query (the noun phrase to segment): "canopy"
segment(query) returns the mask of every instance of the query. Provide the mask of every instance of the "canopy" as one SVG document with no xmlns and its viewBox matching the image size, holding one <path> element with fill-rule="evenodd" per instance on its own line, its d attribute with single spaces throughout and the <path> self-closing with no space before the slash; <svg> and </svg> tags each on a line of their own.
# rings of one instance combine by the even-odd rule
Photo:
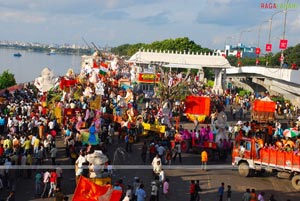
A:
<svg viewBox="0 0 300 201">
<path fill-rule="evenodd" d="M 253 103 L 253 109 L 254 111 L 265 112 L 275 112 L 276 103 L 271 100 L 270 99 L 266 97 L 266 98 L 259 100 L 255 100 Z"/>
<path fill-rule="evenodd" d="M 186 108 L 185 113 L 193 114 L 198 115 L 204 115 L 209 116 L 210 114 L 210 99 L 209 97 L 201 96 L 187 96 L 186 99 L 185 104 Z"/>
</svg>

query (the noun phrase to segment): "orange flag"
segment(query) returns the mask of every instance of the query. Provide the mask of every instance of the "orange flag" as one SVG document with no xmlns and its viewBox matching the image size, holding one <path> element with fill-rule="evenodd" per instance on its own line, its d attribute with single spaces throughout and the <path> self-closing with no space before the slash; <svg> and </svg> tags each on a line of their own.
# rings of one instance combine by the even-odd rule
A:
<svg viewBox="0 0 300 201">
<path fill-rule="evenodd" d="M 110 200 L 111 201 L 120 201 L 122 195 L 122 191 L 118 190 L 114 190 L 112 193 Z"/>
<path fill-rule="evenodd" d="M 76 188 L 74 194 L 72 201 L 98 201 L 99 196 L 103 195 L 108 191 L 108 187 L 106 186 L 100 186 L 94 183 L 86 178 L 82 176 L 81 176 L 79 180 Z"/>
</svg>

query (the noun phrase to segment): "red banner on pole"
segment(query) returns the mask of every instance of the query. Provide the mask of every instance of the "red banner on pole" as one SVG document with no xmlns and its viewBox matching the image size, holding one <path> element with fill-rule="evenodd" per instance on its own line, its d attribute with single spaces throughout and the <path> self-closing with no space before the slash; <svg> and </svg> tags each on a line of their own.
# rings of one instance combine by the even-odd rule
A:
<svg viewBox="0 0 300 201">
<path fill-rule="evenodd" d="M 282 39 L 280 41 L 279 48 L 282 49 L 286 49 L 287 48 L 288 40 Z"/>
<path fill-rule="evenodd" d="M 241 52 L 238 51 L 236 55 L 237 58 L 240 58 L 241 56 Z"/>
<path fill-rule="evenodd" d="M 271 52 L 272 50 L 272 44 L 266 44 L 266 52 Z"/>
<path fill-rule="evenodd" d="M 256 54 L 259 55 L 261 51 L 261 49 L 260 48 L 256 48 L 255 51 Z"/>
</svg>

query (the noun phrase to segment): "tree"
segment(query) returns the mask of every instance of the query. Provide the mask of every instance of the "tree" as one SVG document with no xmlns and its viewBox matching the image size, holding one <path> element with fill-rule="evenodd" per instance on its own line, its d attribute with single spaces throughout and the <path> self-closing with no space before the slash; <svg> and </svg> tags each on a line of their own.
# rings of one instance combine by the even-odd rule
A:
<svg viewBox="0 0 300 201">
<path fill-rule="evenodd" d="M 232 67 L 233 66 L 237 66 L 237 64 L 238 60 L 236 56 L 227 56 L 226 58 Z"/>
<path fill-rule="evenodd" d="M 209 53 L 213 52 L 208 48 L 204 48 L 194 42 L 187 37 L 183 37 L 181 38 L 172 39 L 168 39 L 161 41 L 155 41 L 149 44 L 140 43 L 134 44 L 133 45 L 127 44 L 121 45 L 112 49 L 111 51 L 115 54 L 117 54 L 121 56 L 131 56 L 135 53 L 141 48 L 151 50 L 166 51 L 171 50 L 169 51 L 188 52 L 198 52 Z"/>
<path fill-rule="evenodd" d="M 171 73 L 173 72 L 167 71 L 165 68 L 159 67 L 160 77 L 160 81 L 157 85 L 155 89 L 155 93 L 157 98 L 159 98 L 161 103 L 165 102 L 163 101 L 168 101 L 173 102 L 179 100 L 184 100 L 187 95 L 191 94 L 190 90 L 187 83 L 188 79 L 190 76 L 190 68 L 185 74 L 184 72 L 183 78 L 179 81 L 170 83 L 170 79 L 174 79 L 174 74 Z"/>
<path fill-rule="evenodd" d="M 8 72 L 10 71 L 6 70 L 0 75 L 0 89 L 4 89 L 9 87 L 12 86 L 16 85 L 16 81 L 14 75 L 14 74 Z"/>
</svg>

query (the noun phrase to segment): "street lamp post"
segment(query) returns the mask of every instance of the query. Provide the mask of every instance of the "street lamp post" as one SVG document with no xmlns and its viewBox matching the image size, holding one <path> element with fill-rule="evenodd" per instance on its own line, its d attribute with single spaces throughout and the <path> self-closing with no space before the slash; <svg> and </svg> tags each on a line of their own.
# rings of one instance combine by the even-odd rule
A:
<svg viewBox="0 0 300 201">
<path fill-rule="evenodd" d="M 258 31 L 258 37 L 257 46 L 259 49 L 260 45 L 260 38 L 261 30 L 263 23 L 269 22 L 267 21 L 268 20 L 264 21 L 260 24 Z"/>
<path fill-rule="evenodd" d="M 272 25 L 273 19 L 273 18 L 275 15 L 283 12 L 283 10 L 279 10 L 281 11 L 278 11 L 272 14 L 271 18 L 269 20 L 269 31 L 268 40 L 268 44 L 270 44 L 271 40 Z M 268 66 L 269 60 L 269 54 L 267 57 L 266 66 Z"/>
<path fill-rule="evenodd" d="M 248 30 L 244 30 L 240 32 L 238 43 L 238 54 L 240 51 L 241 40 L 243 33 L 247 32 L 251 32 L 251 31 L 249 28 Z M 238 67 L 240 62 L 240 57 L 238 57 Z"/>
<path fill-rule="evenodd" d="M 286 29 L 286 25 L 287 11 L 287 7 L 288 7 L 287 5 L 289 1 L 290 0 L 287 0 L 286 3 L 285 9 L 284 12 L 285 16 L 284 14 L 284 20 L 283 35 L 283 39 L 282 37 L 283 41 L 285 39 Z M 281 61 L 280 59 L 281 63 L 280 61 L 280 66 L 283 67 L 284 60 L 284 56 L 283 55 L 284 49 L 282 49 L 281 52 Z"/>
<path fill-rule="evenodd" d="M 235 37 L 231 36 L 227 36 L 225 39 L 224 43 L 224 47 L 225 55 L 228 56 L 228 54 L 226 52 L 227 39 L 232 39 Z"/>
<path fill-rule="evenodd" d="M 260 36 L 261 30 L 263 23 L 267 22 L 269 21 L 264 21 L 259 25 L 258 34 L 258 39 L 257 44 L 257 48 L 260 48 Z M 258 65 L 258 61 L 259 55 L 261 53 L 257 53 L 257 58 L 256 65 Z"/>
</svg>

